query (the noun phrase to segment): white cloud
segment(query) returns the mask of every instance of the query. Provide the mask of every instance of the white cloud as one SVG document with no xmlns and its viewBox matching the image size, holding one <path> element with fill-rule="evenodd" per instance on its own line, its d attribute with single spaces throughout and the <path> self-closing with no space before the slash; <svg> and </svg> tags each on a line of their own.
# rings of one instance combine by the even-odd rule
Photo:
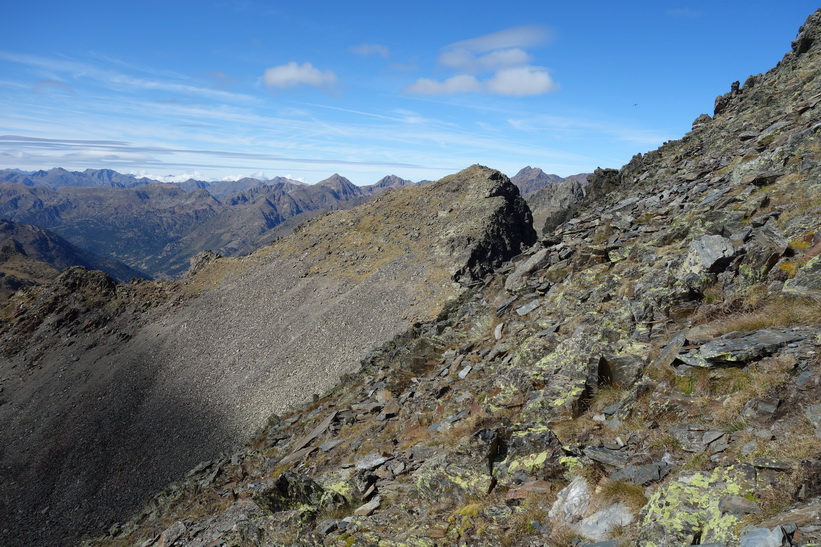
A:
<svg viewBox="0 0 821 547">
<path fill-rule="evenodd" d="M 538 95 L 558 90 L 558 85 L 553 80 L 545 69 L 538 67 L 523 66 L 512 68 L 507 68 L 499 71 L 485 83 L 489 91 L 497 94 L 511 96 L 519 96 Z"/>
<path fill-rule="evenodd" d="M 421 78 L 414 83 L 406 87 L 403 92 L 408 93 L 432 95 L 466 93 L 475 93 L 483 91 L 483 86 L 475 77 L 468 75 L 457 75 L 440 82 L 425 78 Z"/>
<path fill-rule="evenodd" d="M 475 38 L 453 43 L 445 49 L 454 50 L 461 49 L 476 52 L 482 52 L 503 49 L 531 47 L 541 44 L 552 38 L 552 32 L 547 27 L 539 25 L 527 25 L 507 29 Z"/>
<path fill-rule="evenodd" d="M 331 87 L 336 83 L 337 79 L 336 75 L 331 71 L 322 71 L 316 68 L 310 63 L 304 63 L 300 65 L 292 61 L 287 64 L 266 69 L 262 79 L 263 83 L 269 88 L 289 88 L 304 84 L 319 87 Z"/>
<path fill-rule="evenodd" d="M 192 172 L 188 172 L 176 175 L 157 175 L 144 169 L 140 169 L 138 170 L 131 170 L 126 173 L 139 177 L 143 177 L 166 183 L 181 183 L 190 179 L 203 180 L 203 174 L 199 171 L 195 170 Z"/>
<path fill-rule="evenodd" d="M 350 47 L 350 51 L 357 55 L 364 57 L 375 55 L 387 58 L 390 56 L 390 51 L 388 47 L 378 44 L 361 44 L 359 45 Z"/>
<path fill-rule="evenodd" d="M 491 52 L 485 55 L 477 56 L 465 49 L 448 50 L 439 56 L 439 63 L 445 66 L 469 73 L 480 73 L 498 70 L 503 68 L 527 64 L 531 60 L 531 56 L 524 50 L 517 48 L 510 48 Z"/>
<path fill-rule="evenodd" d="M 485 92 L 493 94 L 509 96 L 527 96 L 543 94 L 559 90 L 559 86 L 550 76 L 545 68 L 531 66 L 518 66 L 520 67 L 507 68 L 497 71 L 492 77 L 482 81 L 471 75 L 459 74 L 440 82 L 423 77 L 405 88 L 402 92 L 414 94 L 436 95 Z"/>
<path fill-rule="evenodd" d="M 403 92 L 423 94 L 487 93 L 510 96 L 523 96 L 538 95 L 558 90 L 558 85 L 551 77 L 545 68 L 532 65 L 533 57 L 525 48 L 535 46 L 548 40 L 553 36 L 547 27 L 532 25 L 511 28 L 479 37 L 454 43 L 445 47 L 438 59 L 440 65 L 458 73 L 441 82 L 423 77 L 405 88 Z"/>
</svg>

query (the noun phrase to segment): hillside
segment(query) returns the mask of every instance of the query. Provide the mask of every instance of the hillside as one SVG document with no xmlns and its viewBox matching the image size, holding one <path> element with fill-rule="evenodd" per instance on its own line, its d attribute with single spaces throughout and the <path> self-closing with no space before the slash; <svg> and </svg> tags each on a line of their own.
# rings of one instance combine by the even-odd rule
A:
<svg viewBox="0 0 821 547">
<path fill-rule="evenodd" d="M 138 514 L 87 545 L 594 545 L 680 546 L 685 545 L 821 545 L 821 265 L 821 147 L 821 9 L 810 17 L 782 61 L 767 74 L 752 76 L 717 99 L 714 116 L 699 115 L 689 133 L 616 169 L 597 169 L 566 219 L 556 219 L 541 241 L 447 305 L 435 319 L 420 322 L 370 353 L 360 370 L 314 400 L 274 417 L 244 449 L 199 464 L 184 478 L 163 490 Z"/>
<path fill-rule="evenodd" d="M 119 286 L 103 274 L 71 267 L 49 284 L 16 294 L 0 312 L 1 451 L 0 544 L 64 545 L 84 533 L 104 531 L 112 521 L 126 518 L 147 496 L 200 461 L 214 457 L 226 447 L 241 445 L 272 414 L 305 402 L 332 387 L 342 374 L 354 372 L 368 351 L 420 322 L 435 318 L 443 303 L 537 240 L 526 205 L 505 175 L 478 165 L 429 185 L 386 192 L 358 207 L 319 216 L 289 235 L 249 256 L 233 259 L 201 254 L 184 280 L 177 282 L 136 282 Z M 347 185 L 339 179 L 330 182 L 333 192 L 345 191 Z"/>
</svg>

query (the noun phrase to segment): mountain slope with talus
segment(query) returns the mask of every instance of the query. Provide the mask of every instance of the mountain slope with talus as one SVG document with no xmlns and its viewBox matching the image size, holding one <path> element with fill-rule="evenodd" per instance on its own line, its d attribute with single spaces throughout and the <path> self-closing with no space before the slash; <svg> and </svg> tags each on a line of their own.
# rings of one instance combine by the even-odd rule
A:
<svg viewBox="0 0 821 547">
<path fill-rule="evenodd" d="M 430 185 L 389 190 L 360 207 L 316 217 L 292 234 L 243 258 L 223 258 L 211 252 L 198 255 L 185 279 L 176 282 L 142 281 L 119 285 L 102 273 L 69 267 L 50 284 L 17 293 L 0 311 L 0 498 L 0 545 L 66 545 L 77 541 L 83 533 L 101 533 L 114 520 L 123 519 L 157 489 L 204 459 L 212 458 L 226 448 L 243 444 L 272 414 L 304 402 L 332 387 L 343 374 L 353 372 L 371 347 L 381 345 L 418 322 L 433 319 L 442 305 L 536 240 L 527 206 L 507 177 L 486 167 L 474 166 Z M 334 192 L 349 189 L 342 180 L 334 180 Z"/>
<path fill-rule="evenodd" d="M 810 17 L 780 65 L 717 98 L 714 116 L 701 115 L 686 136 L 636 158 L 620 169 L 600 169 L 591 175 L 570 216 L 548 229 L 543 239 L 442 309 L 435 320 L 420 322 L 370 353 L 359 370 L 315 400 L 275 417 L 246 448 L 202 463 L 154 497 L 142 512 L 87 545 L 594 545 L 817 545 L 821 544 L 821 227 L 821 10 Z"/>
</svg>

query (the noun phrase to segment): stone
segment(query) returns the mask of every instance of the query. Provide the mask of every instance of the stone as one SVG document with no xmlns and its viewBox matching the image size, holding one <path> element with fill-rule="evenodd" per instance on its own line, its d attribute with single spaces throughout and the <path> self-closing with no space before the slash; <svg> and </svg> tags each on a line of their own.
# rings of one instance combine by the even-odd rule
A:
<svg viewBox="0 0 821 547">
<path fill-rule="evenodd" d="M 605 508 L 581 520 L 574 528 L 579 535 L 595 540 L 602 540 L 606 538 L 614 528 L 621 526 L 626 526 L 632 523 L 634 519 L 632 513 L 626 505 L 620 502 Z"/>
<path fill-rule="evenodd" d="M 588 447 L 584 449 L 584 454 L 591 459 L 609 465 L 619 468 L 623 468 L 629 461 L 630 455 L 627 453 L 602 447 Z"/>
<path fill-rule="evenodd" d="M 777 527 L 772 530 L 765 528 L 755 528 L 741 535 L 740 540 L 741 547 L 789 547 L 790 543 L 780 527 Z"/>
<path fill-rule="evenodd" d="M 331 440 L 323 442 L 319 446 L 319 450 L 324 453 L 328 452 L 340 444 L 341 444 L 345 441 L 340 440 Z"/>
<path fill-rule="evenodd" d="M 537 308 L 538 308 L 541 303 L 540 299 L 534 299 L 529 302 L 521 306 L 516 309 L 516 313 L 521 316 L 525 316 Z"/>
<path fill-rule="evenodd" d="M 645 484 L 661 480 L 671 471 L 671 466 L 667 462 L 659 461 L 654 463 L 637 466 L 628 465 L 612 474 L 610 478 L 614 480 L 624 480 L 638 484 Z"/>
<path fill-rule="evenodd" d="M 756 502 L 740 496 L 728 496 L 720 500 L 718 508 L 723 512 L 738 515 L 752 514 L 760 512 L 760 507 Z"/>
<path fill-rule="evenodd" d="M 354 510 L 354 514 L 360 516 L 369 516 L 379 507 L 381 503 L 381 496 L 376 496 L 370 501 L 360 506 Z"/>
<path fill-rule="evenodd" d="M 681 445 L 683 450 L 690 452 L 700 452 L 706 449 L 709 443 L 721 438 L 726 433 L 720 430 L 712 430 L 698 424 L 677 424 L 670 429 L 670 433 L 678 440 Z"/>
<path fill-rule="evenodd" d="M 359 471 L 362 470 L 372 470 L 391 460 L 393 456 L 388 456 L 381 454 L 371 454 L 355 462 L 355 469 Z"/>
<path fill-rule="evenodd" d="M 505 289 L 510 292 L 515 292 L 525 287 L 526 283 L 527 277 L 536 270 L 544 268 L 547 264 L 549 259 L 549 249 L 542 248 L 518 266 L 508 277 L 505 282 Z"/>
<path fill-rule="evenodd" d="M 731 364 L 742 364 L 748 361 L 761 358 L 772 354 L 785 345 L 803 338 L 803 334 L 791 329 L 764 329 L 750 333 L 733 332 L 705 344 L 696 349 L 692 349 L 677 355 L 677 359 L 689 365 L 707 368 Z"/>
<path fill-rule="evenodd" d="M 721 272 L 730 264 L 736 253 L 731 241 L 719 235 L 705 235 L 692 242 L 689 248 L 680 272 L 682 276 L 691 273 L 699 275 L 710 273 L 716 274 Z"/>
<path fill-rule="evenodd" d="M 592 493 L 586 481 L 583 477 L 577 476 L 572 480 L 570 484 L 559 492 L 556 500 L 551 507 L 548 517 L 562 523 L 569 525 L 581 519 L 587 511 L 591 501 Z"/>
</svg>

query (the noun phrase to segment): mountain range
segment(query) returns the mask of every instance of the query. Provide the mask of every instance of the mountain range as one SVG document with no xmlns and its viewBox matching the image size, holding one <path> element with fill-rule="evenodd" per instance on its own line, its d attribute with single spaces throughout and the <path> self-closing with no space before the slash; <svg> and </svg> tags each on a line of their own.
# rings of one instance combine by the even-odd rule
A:
<svg viewBox="0 0 821 547">
<path fill-rule="evenodd" d="M 246 178 L 235 181 L 208 182 L 192 180 L 177 184 L 166 184 L 109 170 L 91 170 L 72 172 L 57 168 L 30 173 L 13 170 L 0 171 L 0 217 L 21 224 L 33 225 L 50 230 L 81 248 L 127 265 L 142 278 L 175 278 L 186 271 L 190 258 L 202 250 L 211 250 L 225 256 L 244 255 L 288 233 L 301 222 L 323 212 L 355 206 L 384 191 L 415 184 L 394 175 L 384 177 L 373 185 L 357 186 L 338 174 L 311 185 L 281 177 L 268 180 Z M 516 175 L 527 189 L 535 189 L 562 178 L 529 167 Z"/>
</svg>

